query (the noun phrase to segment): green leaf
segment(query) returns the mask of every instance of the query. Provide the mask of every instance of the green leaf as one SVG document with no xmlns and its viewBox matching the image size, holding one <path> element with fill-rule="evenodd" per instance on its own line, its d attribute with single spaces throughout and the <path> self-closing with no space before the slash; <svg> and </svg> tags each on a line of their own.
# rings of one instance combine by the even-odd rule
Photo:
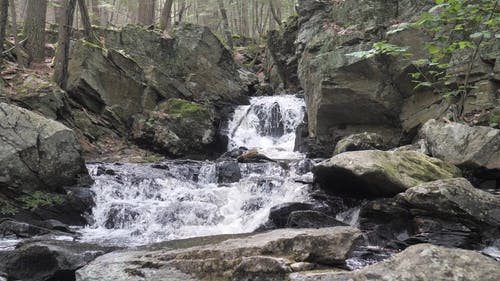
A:
<svg viewBox="0 0 500 281">
<path fill-rule="evenodd" d="M 474 33 L 469 36 L 471 39 L 475 39 L 479 38 L 483 36 L 483 32 L 476 32 Z"/>
<path fill-rule="evenodd" d="M 430 54 L 436 54 L 440 53 L 442 49 L 435 45 L 429 45 L 427 46 L 427 50 L 428 50 Z"/>
<path fill-rule="evenodd" d="M 432 87 L 433 84 L 431 82 L 427 82 L 427 81 L 425 82 L 421 82 L 416 85 L 414 89 L 416 90 L 416 89 L 424 87 Z"/>
</svg>

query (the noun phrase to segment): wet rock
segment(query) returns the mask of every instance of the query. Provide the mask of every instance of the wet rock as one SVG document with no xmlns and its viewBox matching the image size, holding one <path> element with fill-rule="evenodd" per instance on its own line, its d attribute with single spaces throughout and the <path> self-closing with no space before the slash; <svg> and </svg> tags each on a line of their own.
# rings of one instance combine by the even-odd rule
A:
<svg viewBox="0 0 500 281">
<path fill-rule="evenodd" d="M 42 241 L 38 242 L 29 242 L 20 246 L 11 252 L 0 253 L 0 271 L 4 271 L 10 280 L 42 281 L 47 280 L 75 280 L 75 271 L 94 259 L 99 256 L 112 250 L 112 248 L 107 248 L 90 244 L 64 241 Z"/>
<path fill-rule="evenodd" d="M 11 237 L 13 236 L 17 238 L 27 238 L 39 235 L 47 234 L 51 232 L 51 230 L 47 228 L 40 227 L 26 223 L 12 220 L 5 220 L 0 223 L 0 237 Z"/>
<path fill-rule="evenodd" d="M 333 154 L 336 155 L 345 152 L 350 151 L 373 150 L 384 150 L 386 147 L 383 137 L 375 133 L 370 133 L 364 132 L 366 133 L 351 135 L 341 140 L 336 144 L 335 149 Z"/>
<path fill-rule="evenodd" d="M 116 173 L 113 169 L 109 169 L 103 166 L 98 166 L 97 169 L 96 176 L 107 175 L 116 175 Z"/>
<path fill-rule="evenodd" d="M 304 262 L 297 262 L 299 263 L 294 263 L 290 265 L 291 268 L 293 272 L 308 271 L 315 269 L 317 266 L 316 264 Z"/>
<path fill-rule="evenodd" d="M 296 165 L 292 167 L 296 168 L 295 169 L 295 172 L 299 175 L 303 175 L 308 173 L 312 171 L 313 168 L 315 163 L 313 160 L 309 159 L 299 160 L 301 161 L 294 163 Z"/>
<path fill-rule="evenodd" d="M 29 191 L 40 190 L 52 192 L 61 191 L 62 187 L 76 184 L 80 181 L 89 181 L 90 179 L 82 157 L 80 147 L 74 132 L 60 123 L 47 119 L 42 116 L 16 106 L 0 103 L 0 186 Z"/>
<path fill-rule="evenodd" d="M 218 161 L 236 159 L 240 156 L 248 151 L 249 150 L 245 147 L 239 147 L 226 152 L 219 157 Z"/>
<path fill-rule="evenodd" d="M 478 169 L 479 168 L 489 170 L 497 175 L 500 175 L 500 130 L 487 127 L 476 126 L 472 127 L 457 123 L 446 123 L 433 120 L 429 120 L 423 127 L 420 132 L 420 136 L 425 140 L 430 153 L 435 157 L 439 158 L 452 163 L 461 167 Z"/>
<path fill-rule="evenodd" d="M 390 197 L 402 192 L 411 187 L 426 182 L 442 179 L 457 177 L 461 175 L 460 170 L 453 165 L 417 152 L 412 151 L 388 152 L 373 150 L 364 151 L 346 152 L 335 156 L 330 159 L 320 163 L 314 168 L 315 181 L 319 184 L 321 188 L 333 194 L 364 198 L 377 197 Z"/>
<path fill-rule="evenodd" d="M 179 274 L 188 274 L 193 277 L 184 280 L 211 280 L 229 281 L 236 277 L 245 279 L 249 276 L 270 276 L 275 279 L 284 272 L 289 272 L 286 259 L 292 259 L 298 262 L 320 263 L 326 265 L 339 265 L 344 264 L 353 246 L 362 235 L 359 231 L 350 227 L 335 227 L 318 229 L 285 229 L 250 235 L 241 235 L 234 237 L 215 236 L 168 242 L 161 245 L 152 245 L 148 247 L 111 253 L 100 257 L 77 272 L 77 280 L 82 281 L 99 280 L 103 281 L 114 280 L 157 280 L 161 277 L 170 280 L 183 280 L 178 278 Z M 175 272 L 172 278 L 167 278 L 171 272 Z M 267 279 L 251 279 L 255 280 L 269 280 Z"/>
<path fill-rule="evenodd" d="M 257 163 L 272 162 L 276 162 L 275 160 L 271 159 L 265 155 L 259 153 L 257 149 L 252 149 L 248 151 L 239 156 L 237 159 L 239 163 Z"/>
<path fill-rule="evenodd" d="M 69 233 L 73 233 L 75 232 L 71 231 L 68 225 L 61 222 L 57 220 L 51 219 L 47 220 L 45 220 L 41 222 L 41 225 L 46 228 L 52 230 L 54 230 Z"/>
<path fill-rule="evenodd" d="M 234 161 L 225 161 L 217 164 L 217 170 L 218 182 L 221 183 L 231 183 L 238 182 L 241 178 L 242 177 L 240 168 L 238 162 Z"/>
<path fill-rule="evenodd" d="M 306 210 L 304 211 L 294 211 L 289 214 L 287 222 L 285 227 L 296 228 L 319 228 L 324 227 L 345 226 L 349 226 L 344 223 L 339 221 L 333 217 L 317 211 Z"/>
<path fill-rule="evenodd" d="M 304 210 L 311 210 L 315 207 L 313 205 L 308 203 L 303 203 L 295 202 L 293 203 L 286 203 L 272 207 L 269 215 L 269 219 L 277 228 L 282 228 L 286 226 L 289 219 L 290 214 L 295 211 Z"/>
<path fill-rule="evenodd" d="M 429 243 L 451 247 L 475 248 L 495 238 L 499 233 L 500 219 L 500 196 L 488 193 L 475 188 L 466 180 L 462 178 L 435 181 L 423 184 L 411 188 L 392 199 L 371 202 L 363 207 L 360 214 L 360 227 L 366 232 L 369 237 L 377 237 L 374 241 L 395 240 L 407 245 L 419 243 Z"/>
<path fill-rule="evenodd" d="M 458 249 L 452 249 L 425 244 L 413 246 L 387 260 L 371 266 L 352 272 L 332 272 L 310 273 L 295 273 L 290 276 L 290 281 L 342 281 L 346 280 L 361 281 L 369 280 L 400 281 L 429 280 L 454 280 L 458 279 L 466 281 L 484 280 L 485 281 L 494 281 L 500 279 L 500 267 L 497 262 L 474 251 L 470 251 Z"/>
</svg>

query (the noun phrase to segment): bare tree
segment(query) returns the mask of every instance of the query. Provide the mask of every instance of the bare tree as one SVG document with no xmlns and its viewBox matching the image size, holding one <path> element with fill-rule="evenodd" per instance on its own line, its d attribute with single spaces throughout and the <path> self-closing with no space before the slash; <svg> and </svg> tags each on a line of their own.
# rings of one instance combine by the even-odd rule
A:
<svg viewBox="0 0 500 281">
<path fill-rule="evenodd" d="M 223 0 L 217 0 L 223 23 L 225 36 L 226 36 L 227 43 L 228 45 L 231 50 L 233 49 L 233 43 L 231 30 L 229 26 L 229 23 L 226 9 L 225 8 Z"/>
<path fill-rule="evenodd" d="M 138 12 L 138 23 L 142 25 L 147 26 L 154 24 L 155 8 L 156 1 L 154 0 L 141 0 L 143 1 L 139 1 Z"/>
<path fill-rule="evenodd" d="M 27 12 L 24 24 L 24 33 L 26 36 L 26 49 L 31 59 L 35 62 L 39 62 L 44 60 L 45 56 L 45 28 L 47 4 L 47 0 L 29 0 L 28 5 Z"/>
<path fill-rule="evenodd" d="M 54 80 L 61 88 L 65 90 L 67 85 L 68 72 L 68 64 L 70 41 L 71 34 L 75 8 L 76 4 L 76 0 L 68 0 L 64 1 L 63 8 L 64 12 L 61 18 L 61 22 L 59 23 L 58 42 L 58 46 L 55 58 Z"/>
<path fill-rule="evenodd" d="M 279 1 L 273 0 L 269 0 L 269 4 L 271 13 L 274 20 L 279 26 L 282 26 L 281 15 L 281 2 Z"/>
<path fill-rule="evenodd" d="M 102 23 L 101 20 L 101 14 L 99 4 L 99 0 L 91 0 L 92 22 L 94 25 L 98 25 Z"/>
<path fill-rule="evenodd" d="M 173 0 L 166 0 L 166 1 L 163 8 L 160 23 L 160 28 L 161 28 L 167 31 L 169 30 L 171 26 L 172 10 Z"/>
<path fill-rule="evenodd" d="M 95 41 L 95 39 L 93 35 L 91 23 L 90 18 L 87 7 L 86 8 L 85 0 L 78 0 L 78 3 L 81 16 L 82 23 L 84 28 L 84 32 L 85 38 L 89 41 Z"/>
<path fill-rule="evenodd" d="M 0 0 L 0 56 L 1 56 L 4 50 L 4 45 L 6 34 L 6 29 L 8 17 L 8 7 L 9 3 L 8 0 Z"/>
</svg>

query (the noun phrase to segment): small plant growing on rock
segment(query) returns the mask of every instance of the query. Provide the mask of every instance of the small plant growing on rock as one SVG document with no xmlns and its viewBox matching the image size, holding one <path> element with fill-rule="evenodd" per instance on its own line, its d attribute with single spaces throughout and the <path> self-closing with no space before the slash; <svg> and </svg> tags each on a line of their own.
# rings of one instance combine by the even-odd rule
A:
<svg viewBox="0 0 500 281">
<path fill-rule="evenodd" d="M 44 206 L 48 207 L 53 205 L 60 204 L 64 202 L 64 198 L 62 195 L 43 192 L 41 191 L 37 191 L 32 194 L 23 196 L 18 199 L 23 203 L 23 207 L 32 211 L 40 207 Z"/>
</svg>

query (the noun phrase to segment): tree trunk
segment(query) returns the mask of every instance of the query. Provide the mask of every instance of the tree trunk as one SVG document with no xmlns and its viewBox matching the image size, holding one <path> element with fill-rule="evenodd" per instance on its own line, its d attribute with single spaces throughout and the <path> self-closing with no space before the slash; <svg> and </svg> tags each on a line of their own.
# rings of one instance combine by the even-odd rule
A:
<svg viewBox="0 0 500 281">
<path fill-rule="evenodd" d="M 52 3 L 53 1 L 52 5 L 54 14 L 54 20 L 57 25 L 60 21 L 60 17 L 61 18 L 63 12 L 62 7 L 62 0 L 53 0 Z"/>
<path fill-rule="evenodd" d="M 8 7 L 9 3 L 8 0 L 0 0 L 0 57 L 1 57 L 4 50 L 4 44 L 6 35 L 6 31 L 8 15 Z"/>
<path fill-rule="evenodd" d="M 143 1 L 139 1 L 138 12 L 138 22 L 140 25 L 147 26 L 154 24 L 155 10 L 155 0 L 141 0 Z"/>
<path fill-rule="evenodd" d="M 17 62 L 19 66 L 21 66 L 26 67 L 27 65 L 25 58 L 26 58 L 25 53 L 22 49 L 19 42 L 18 33 L 17 17 L 16 10 L 15 0 L 10 0 L 11 25 L 12 29 L 12 33 L 14 38 L 14 42 L 16 55 Z"/>
<path fill-rule="evenodd" d="M 92 19 L 92 23 L 95 25 L 100 25 L 101 23 L 101 16 L 99 4 L 99 0 L 91 0 Z"/>
<path fill-rule="evenodd" d="M 88 10 L 85 3 L 85 0 L 78 0 L 78 3 L 81 16 L 82 23 L 84 30 L 84 34 L 87 41 L 95 41 L 93 34 L 92 28 L 89 15 Z"/>
<path fill-rule="evenodd" d="M 170 29 L 171 25 L 171 14 L 173 2 L 173 0 L 166 0 L 166 2 L 163 8 L 160 23 L 160 28 L 167 31 Z"/>
<path fill-rule="evenodd" d="M 42 62 L 45 58 L 45 28 L 47 4 L 47 0 L 29 0 L 27 14 L 25 19 L 24 28 L 24 33 L 26 36 L 26 47 L 29 57 L 35 62 Z"/>
<path fill-rule="evenodd" d="M 275 0 L 269 0 L 269 4 L 273 19 L 279 26 L 282 26 L 281 15 L 281 3 L 275 3 Z"/>
<path fill-rule="evenodd" d="M 76 4 L 76 0 L 68 0 L 64 2 L 63 9 L 64 13 L 59 24 L 58 41 L 58 46 L 55 58 L 54 80 L 62 89 L 66 90 L 67 85 L 68 71 L 68 64 L 69 54 L 70 40 L 74 15 L 75 8 Z"/>
<path fill-rule="evenodd" d="M 229 27 L 229 23 L 227 15 L 227 12 L 225 8 L 223 0 L 218 0 L 218 4 L 222 19 L 223 23 L 224 31 L 227 41 L 227 43 L 230 49 L 233 50 L 233 44 L 231 31 Z"/>
<path fill-rule="evenodd" d="M 179 5 L 180 7 L 178 13 L 178 22 L 182 22 L 183 17 L 186 10 L 186 0 L 178 0 L 180 1 L 180 5 Z"/>
</svg>

